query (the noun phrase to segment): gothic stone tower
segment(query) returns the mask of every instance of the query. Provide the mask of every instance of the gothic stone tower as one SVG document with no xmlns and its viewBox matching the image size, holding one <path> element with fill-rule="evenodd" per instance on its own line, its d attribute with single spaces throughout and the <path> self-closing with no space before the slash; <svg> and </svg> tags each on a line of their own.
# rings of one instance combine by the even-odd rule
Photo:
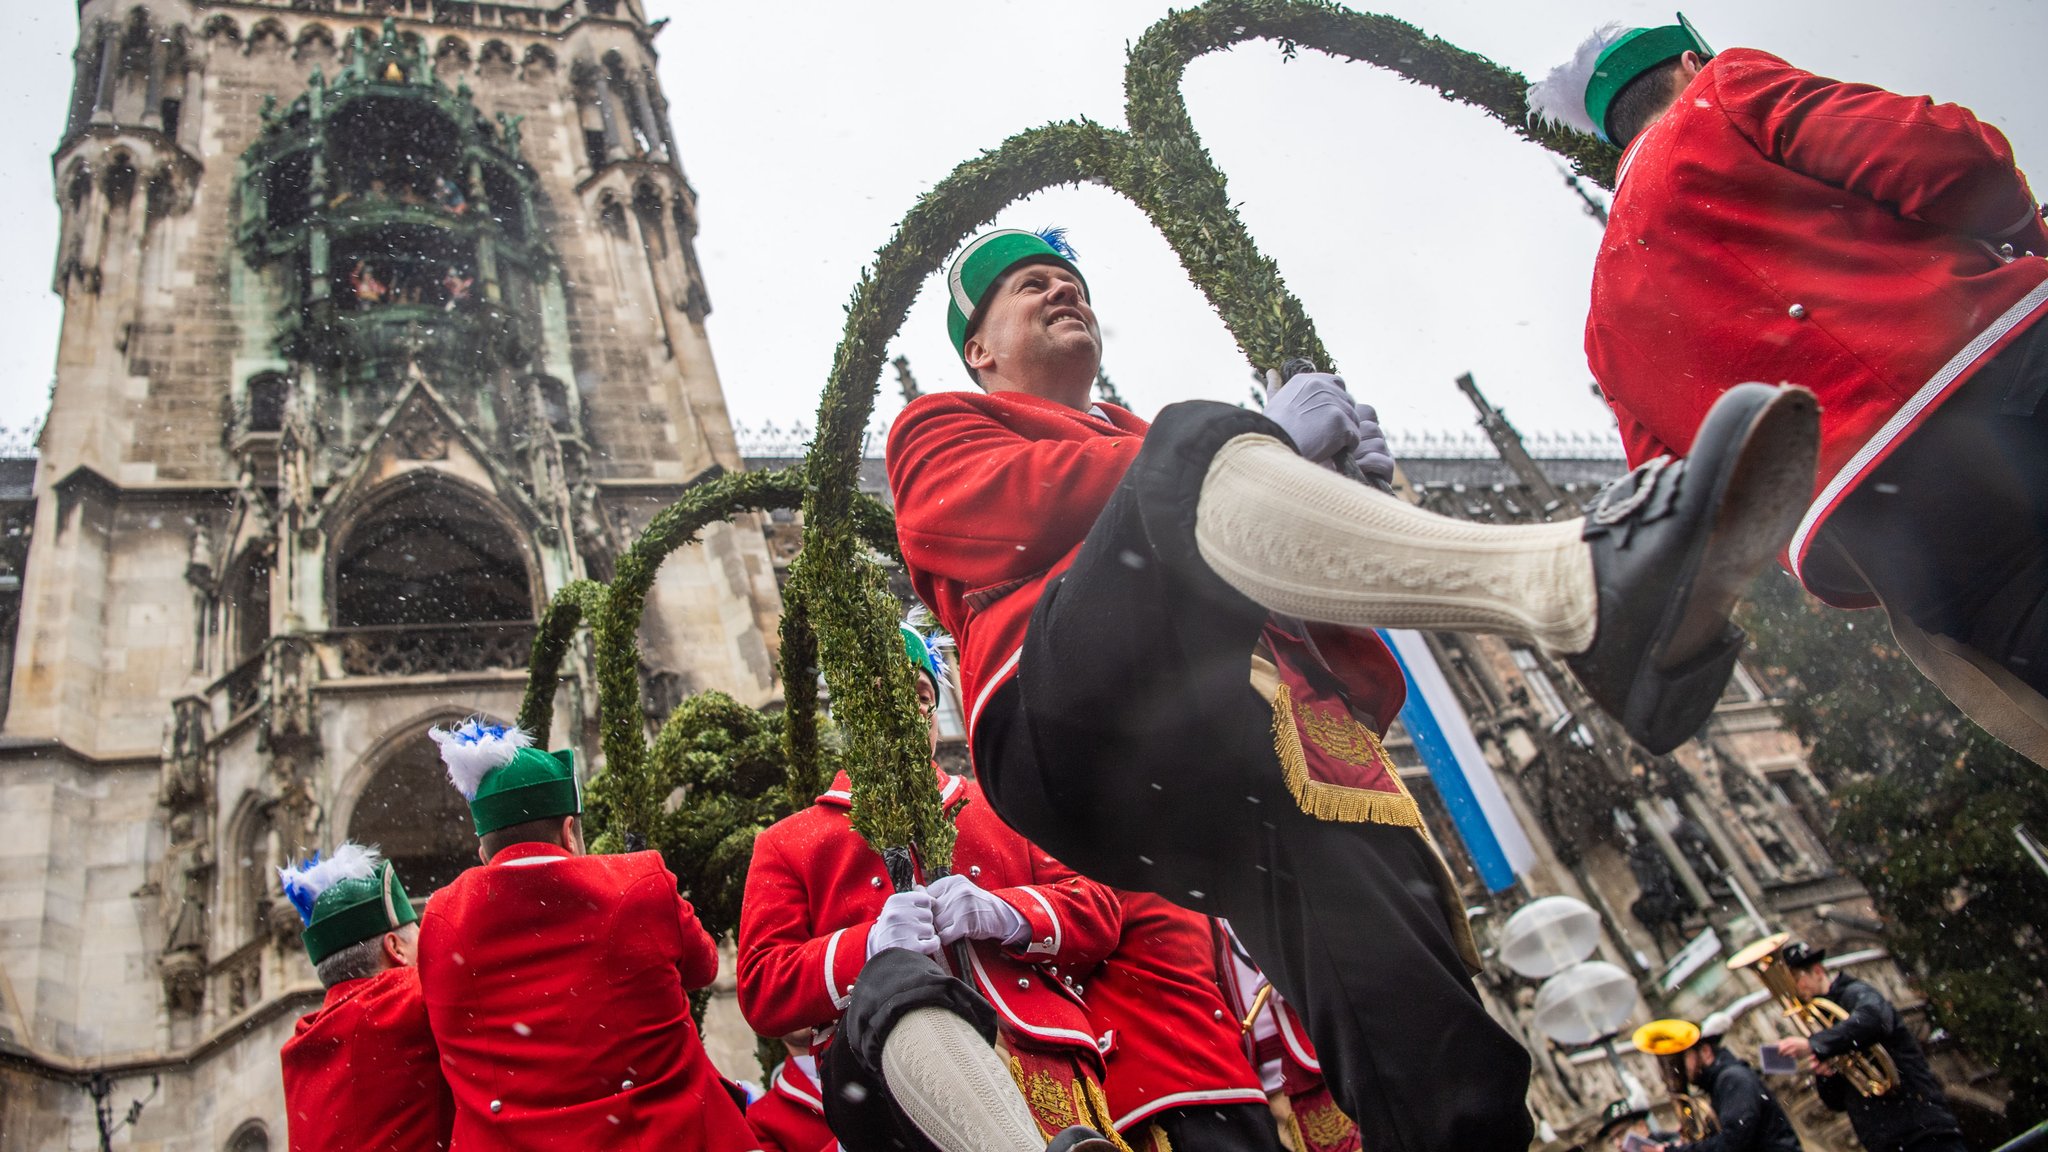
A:
<svg viewBox="0 0 2048 1152">
<path fill-rule="evenodd" d="M 285 1133 L 275 1051 L 319 994 L 272 867 L 345 837 L 382 844 L 416 893 L 434 889 L 473 859 L 474 842 L 423 728 L 471 712 L 513 714 L 539 606 L 572 579 L 608 576 L 615 551 L 696 476 L 740 465 L 702 324 L 709 304 L 692 248 L 697 217 L 653 68 L 657 32 L 635 0 L 80 0 L 76 90 L 54 166 L 63 224 L 53 286 L 66 302 L 54 398 L 40 448 L 36 519 L 0 752 L 0 1138 L 5 1149 L 96 1147 L 91 1073 L 101 1070 L 115 1115 L 160 1082 L 128 1137 L 137 1148 L 281 1149 Z M 770 646 L 780 604 L 759 526 L 721 528 L 664 567 L 642 633 L 651 706 L 712 686 L 758 705 L 775 693 Z M 588 669 L 564 681 L 554 731 L 596 753 Z"/>
</svg>

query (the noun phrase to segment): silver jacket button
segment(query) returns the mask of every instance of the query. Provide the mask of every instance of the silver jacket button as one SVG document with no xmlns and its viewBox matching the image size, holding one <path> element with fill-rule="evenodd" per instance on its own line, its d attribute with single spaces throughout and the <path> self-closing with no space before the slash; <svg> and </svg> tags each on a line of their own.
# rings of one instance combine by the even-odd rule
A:
<svg viewBox="0 0 2048 1152">
<path fill-rule="evenodd" d="M 502 1111 L 502 1101 L 494 1099 L 490 1101 L 489 1108 L 492 1113 L 496 1114 Z"/>
<path fill-rule="evenodd" d="M 1793 303 L 1787 310 L 1787 315 L 1794 320 L 1801 320 L 1805 319 L 1808 313 L 1806 308 L 1803 304 L 1797 303 Z"/>
<path fill-rule="evenodd" d="M 880 877 L 873 877 L 871 880 L 871 886 L 878 889 L 883 886 L 883 879 Z"/>
<path fill-rule="evenodd" d="M 979 865 L 969 867 L 968 873 L 971 878 L 977 878 L 983 873 Z"/>
<path fill-rule="evenodd" d="M 630 1091 L 634 1086 L 634 1082 L 629 1079 L 621 1081 L 620 1091 Z"/>
<path fill-rule="evenodd" d="M 1213 1018 L 1218 1021 L 1223 1020 L 1225 1013 L 1220 1009 L 1218 1009 L 1213 1012 Z"/>
<path fill-rule="evenodd" d="M 1029 989 L 1030 985 L 1029 979 L 1021 977 L 1017 980 L 1017 984 L 1020 989 Z"/>
</svg>

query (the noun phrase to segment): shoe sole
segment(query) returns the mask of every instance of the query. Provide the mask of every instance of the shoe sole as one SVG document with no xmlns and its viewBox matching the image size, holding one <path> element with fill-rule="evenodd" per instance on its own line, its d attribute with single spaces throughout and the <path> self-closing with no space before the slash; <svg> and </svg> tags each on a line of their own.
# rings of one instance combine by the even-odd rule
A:
<svg viewBox="0 0 2048 1152">
<path fill-rule="evenodd" d="M 1733 464 L 1724 471 L 1715 494 L 1712 524 L 1690 570 L 1689 591 L 1653 667 L 1662 673 L 1681 668 L 1726 646 L 1733 608 L 1768 563 L 1785 547 L 1812 497 L 1818 450 L 1817 405 L 1811 391 L 1786 387 L 1757 408 L 1740 433 Z"/>
</svg>

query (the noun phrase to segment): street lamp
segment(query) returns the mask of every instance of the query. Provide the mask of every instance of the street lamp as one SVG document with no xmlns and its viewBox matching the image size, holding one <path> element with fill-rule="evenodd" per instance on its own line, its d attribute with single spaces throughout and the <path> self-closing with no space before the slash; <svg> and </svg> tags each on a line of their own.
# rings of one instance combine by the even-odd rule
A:
<svg viewBox="0 0 2048 1152">
<path fill-rule="evenodd" d="M 1499 954 L 1502 962 L 1524 979 L 1542 980 L 1592 955 L 1598 944 L 1602 926 L 1598 914 L 1583 901 L 1567 896 L 1548 896 L 1533 901 L 1514 912 L 1503 927 Z"/>
</svg>

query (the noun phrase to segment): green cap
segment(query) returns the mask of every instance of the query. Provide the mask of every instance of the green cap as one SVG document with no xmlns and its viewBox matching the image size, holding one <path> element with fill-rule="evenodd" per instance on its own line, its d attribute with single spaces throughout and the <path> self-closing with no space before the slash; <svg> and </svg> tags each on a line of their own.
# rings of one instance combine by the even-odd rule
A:
<svg viewBox="0 0 2048 1152">
<path fill-rule="evenodd" d="M 924 635 L 907 623 L 899 625 L 899 633 L 908 659 L 916 670 L 931 679 L 935 687 L 941 682 L 937 666 L 938 657 Z"/>
<path fill-rule="evenodd" d="M 528 748 L 519 750 L 511 762 L 485 776 L 470 804 L 474 826 L 479 836 L 520 823 L 544 818 L 580 815 L 582 811 L 580 792 L 575 776 L 572 750 L 549 752 Z"/>
<path fill-rule="evenodd" d="M 575 778 L 574 752 L 566 750 L 550 753 L 531 747 L 531 737 L 519 729 L 472 718 L 451 729 L 431 729 L 452 782 L 469 803 L 476 832 L 480 836 L 530 820 L 578 815 L 582 812 L 580 789 Z"/>
<path fill-rule="evenodd" d="M 293 868 L 278 870 L 284 891 L 306 925 L 301 938 L 311 962 L 316 965 L 336 952 L 420 920 L 390 862 L 379 858 L 375 850 L 344 841 L 325 861 L 318 855 Z"/>
<path fill-rule="evenodd" d="M 1085 278 L 1074 264 L 1075 253 L 1065 240 L 1064 229 L 1048 229 L 1038 233 L 1017 229 L 1002 229 L 985 233 L 971 241 L 954 260 L 945 277 L 949 300 L 947 317 L 949 334 L 956 351 L 965 365 L 964 345 L 970 328 L 990 289 L 1008 270 L 1022 263 L 1050 263 L 1063 267 L 1082 279 L 1083 292 L 1087 291 Z"/>
<path fill-rule="evenodd" d="M 1681 12 L 1675 25 L 1631 29 L 1605 48 L 1599 56 L 1585 91 L 1585 105 L 1588 117 L 1596 127 L 1601 140 L 1613 144 L 1607 121 L 1607 114 L 1615 98 L 1632 82 L 1650 70 L 1692 51 L 1711 57 L 1712 51 Z"/>
</svg>

